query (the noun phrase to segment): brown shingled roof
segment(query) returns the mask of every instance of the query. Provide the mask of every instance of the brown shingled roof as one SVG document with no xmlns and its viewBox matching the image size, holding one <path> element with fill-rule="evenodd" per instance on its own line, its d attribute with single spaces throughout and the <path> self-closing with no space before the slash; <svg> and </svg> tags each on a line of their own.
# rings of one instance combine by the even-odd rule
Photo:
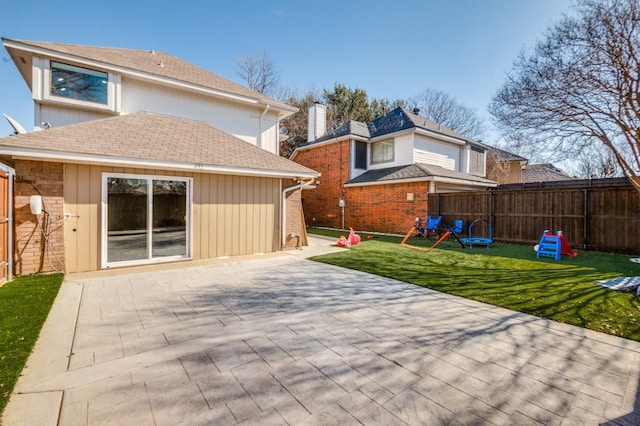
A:
<svg viewBox="0 0 640 426">
<path fill-rule="evenodd" d="M 40 131 L 0 138 L 0 155 L 22 150 L 34 153 L 51 153 L 72 155 L 87 155 L 112 159 L 168 162 L 183 166 L 193 165 L 195 172 L 199 166 L 227 168 L 250 169 L 259 172 L 274 172 L 304 176 L 316 176 L 316 172 L 292 161 L 269 152 L 209 125 L 203 122 L 143 112 L 133 114 L 88 121 L 76 124 Z"/>
<path fill-rule="evenodd" d="M 277 101 L 197 66 L 166 53 L 157 51 L 99 47 L 69 44 L 20 40 L 3 38 L 3 40 L 47 50 L 52 52 L 66 54 L 102 63 L 106 66 L 112 65 L 157 76 L 190 83 L 207 88 L 261 100 L 272 104 L 276 103 L 294 110 L 295 108 Z"/>
</svg>

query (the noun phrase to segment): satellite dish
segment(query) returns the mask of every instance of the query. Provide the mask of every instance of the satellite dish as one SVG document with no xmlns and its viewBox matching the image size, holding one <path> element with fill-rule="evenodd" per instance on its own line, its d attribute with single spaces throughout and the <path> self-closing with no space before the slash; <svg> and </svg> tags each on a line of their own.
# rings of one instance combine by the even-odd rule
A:
<svg viewBox="0 0 640 426">
<path fill-rule="evenodd" d="M 7 115 L 3 113 L 3 115 L 12 127 L 14 130 L 14 134 L 23 134 L 27 133 L 27 132 L 21 124 L 14 119 Z"/>
</svg>

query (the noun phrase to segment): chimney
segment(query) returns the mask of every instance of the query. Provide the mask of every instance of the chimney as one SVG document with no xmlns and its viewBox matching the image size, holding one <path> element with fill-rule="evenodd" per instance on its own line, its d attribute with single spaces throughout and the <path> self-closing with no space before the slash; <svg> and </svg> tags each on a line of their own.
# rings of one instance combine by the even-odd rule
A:
<svg viewBox="0 0 640 426">
<path fill-rule="evenodd" d="M 420 111 L 421 110 L 417 107 L 414 107 L 412 111 L 414 113 L 412 114 L 419 115 Z"/>
<path fill-rule="evenodd" d="M 312 142 L 322 136 L 326 133 L 326 106 L 317 102 L 309 108 L 308 115 L 308 127 L 307 142 Z"/>
</svg>

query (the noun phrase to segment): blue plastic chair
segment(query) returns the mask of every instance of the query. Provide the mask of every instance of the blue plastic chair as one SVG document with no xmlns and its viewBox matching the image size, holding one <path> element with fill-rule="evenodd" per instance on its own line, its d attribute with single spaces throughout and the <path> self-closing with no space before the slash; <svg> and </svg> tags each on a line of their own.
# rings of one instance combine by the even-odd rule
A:
<svg viewBox="0 0 640 426">
<path fill-rule="evenodd" d="M 437 218 L 433 218 L 429 215 L 427 218 L 427 231 L 436 231 L 440 225 L 442 220 L 442 216 L 438 216 Z"/>
</svg>

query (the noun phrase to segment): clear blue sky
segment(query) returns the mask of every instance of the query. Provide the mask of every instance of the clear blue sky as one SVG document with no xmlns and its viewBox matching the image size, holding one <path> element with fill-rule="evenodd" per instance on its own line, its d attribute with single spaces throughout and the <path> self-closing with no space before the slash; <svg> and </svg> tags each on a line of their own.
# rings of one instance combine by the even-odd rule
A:
<svg viewBox="0 0 640 426">
<path fill-rule="evenodd" d="M 0 35 L 7 38 L 164 51 L 230 79 L 240 81 L 233 67 L 241 57 L 265 52 L 273 59 L 279 70 L 282 84 L 299 90 L 332 88 L 335 82 L 364 89 L 372 97 L 403 98 L 415 95 L 428 88 L 442 90 L 476 111 L 481 117 L 488 119 L 486 107 L 502 83 L 516 56 L 523 48 L 531 48 L 549 26 L 571 9 L 571 0 L 481 0 L 333 1 L 261 0 L 249 1 L 121 1 L 97 2 L 69 0 L 59 3 L 40 0 L 16 0 L 4 3 L 0 11 Z M 28 130 L 33 129 L 33 105 L 30 92 L 3 47 L 0 53 L 0 110 L 16 119 Z M 0 116 L 0 137 L 12 133 L 9 125 Z"/>
</svg>

